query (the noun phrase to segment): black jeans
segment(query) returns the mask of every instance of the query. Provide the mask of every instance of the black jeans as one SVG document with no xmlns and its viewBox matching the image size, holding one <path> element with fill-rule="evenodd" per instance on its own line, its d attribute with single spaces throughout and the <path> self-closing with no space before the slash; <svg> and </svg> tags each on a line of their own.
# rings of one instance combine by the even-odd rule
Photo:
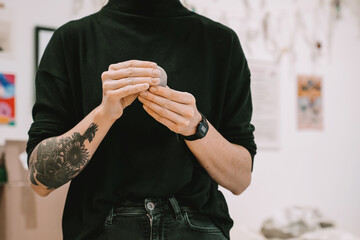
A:
<svg viewBox="0 0 360 240">
<path fill-rule="evenodd" d="M 225 240 L 227 239 L 220 229 L 215 225 L 209 217 L 200 214 L 191 208 L 180 206 L 175 198 L 173 197 L 167 199 L 150 198 L 145 199 L 143 203 L 124 202 L 119 206 L 115 206 L 110 212 L 104 224 L 104 228 L 102 233 L 97 240 L 186 240 Z"/>
</svg>

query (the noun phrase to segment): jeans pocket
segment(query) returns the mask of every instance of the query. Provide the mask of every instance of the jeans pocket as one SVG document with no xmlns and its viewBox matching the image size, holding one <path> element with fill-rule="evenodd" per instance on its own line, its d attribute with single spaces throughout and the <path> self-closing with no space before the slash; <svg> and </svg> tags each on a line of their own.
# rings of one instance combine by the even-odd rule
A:
<svg viewBox="0 0 360 240">
<path fill-rule="evenodd" d="M 115 214 L 113 218 L 111 223 L 105 221 L 102 234 L 108 239 L 123 239 L 127 240 L 146 239 L 147 237 L 147 233 L 149 230 L 149 225 L 147 216 L 142 214 L 136 213 L 125 213 L 123 214 Z"/>
<path fill-rule="evenodd" d="M 220 233 L 221 231 L 213 222 L 210 217 L 196 213 L 197 212 L 184 212 L 184 219 L 186 226 L 192 230 L 200 232 L 213 233 Z"/>
</svg>

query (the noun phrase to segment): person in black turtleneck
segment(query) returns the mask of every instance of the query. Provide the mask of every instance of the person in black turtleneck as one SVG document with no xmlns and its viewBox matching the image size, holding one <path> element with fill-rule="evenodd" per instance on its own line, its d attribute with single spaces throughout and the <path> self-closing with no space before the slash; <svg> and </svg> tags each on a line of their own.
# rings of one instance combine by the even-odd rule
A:
<svg viewBox="0 0 360 240">
<path fill-rule="evenodd" d="M 108 4 L 95 14 L 68 23 L 56 30 L 44 53 L 36 75 L 36 100 L 33 110 L 34 121 L 30 128 L 27 148 L 31 187 L 40 195 L 44 196 L 71 180 L 63 215 L 63 236 L 64 240 L 99 239 L 136 239 L 206 240 L 229 239 L 229 232 L 233 224 L 223 195 L 218 189 L 219 184 L 238 196 L 249 186 L 256 147 L 253 134 L 254 128 L 250 122 L 252 113 L 250 86 L 250 72 L 238 38 L 234 31 L 227 27 L 188 10 L 177 0 L 110 0 Z M 167 87 L 158 86 L 161 76 L 157 66 L 164 68 L 168 76 Z"/>
</svg>

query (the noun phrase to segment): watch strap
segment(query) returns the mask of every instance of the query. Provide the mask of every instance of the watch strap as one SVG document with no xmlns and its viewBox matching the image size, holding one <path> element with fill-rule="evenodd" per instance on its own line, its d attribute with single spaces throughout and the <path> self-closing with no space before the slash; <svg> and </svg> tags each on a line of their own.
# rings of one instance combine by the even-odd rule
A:
<svg viewBox="0 0 360 240">
<path fill-rule="evenodd" d="M 195 134 L 187 136 L 186 136 L 179 134 L 178 135 L 180 138 L 188 141 L 192 141 L 197 140 L 203 138 L 207 134 L 209 127 L 206 117 L 200 112 L 199 112 L 202 118 L 199 123 L 196 129 L 196 130 Z"/>
</svg>

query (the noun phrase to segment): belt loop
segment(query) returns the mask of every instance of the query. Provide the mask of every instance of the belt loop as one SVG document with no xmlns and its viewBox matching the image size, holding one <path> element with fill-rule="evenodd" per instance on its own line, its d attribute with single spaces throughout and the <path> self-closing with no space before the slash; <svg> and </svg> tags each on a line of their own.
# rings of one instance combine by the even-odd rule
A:
<svg viewBox="0 0 360 240">
<path fill-rule="evenodd" d="M 110 210 L 105 222 L 106 224 L 111 225 L 113 221 L 114 213 L 114 208 L 113 206 Z"/>
<path fill-rule="evenodd" d="M 171 196 L 169 199 L 169 201 L 174 211 L 176 219 L 178 220 L 182 218 L 181 211 L 181 210 L 177 201 L 174 196 Z"/>
</svg>

